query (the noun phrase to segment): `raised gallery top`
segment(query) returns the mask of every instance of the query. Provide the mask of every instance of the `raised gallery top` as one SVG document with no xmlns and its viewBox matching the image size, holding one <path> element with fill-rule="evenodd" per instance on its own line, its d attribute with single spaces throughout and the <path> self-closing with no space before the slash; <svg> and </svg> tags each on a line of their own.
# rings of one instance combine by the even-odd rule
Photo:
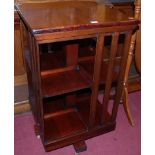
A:
<svg viewBox="0 0 155 155">
<path fill-rule="evenodd" d="M 36 34 L 49 33 L 66 31 L 75 30 L 88 29 L 95 28 L 99 28 L 117 25 L 135 24 L 137 21 L 131 18 L 129 23 L 129 18 L 127 14 L 124 12 L 114 8 L 109 5 L 106 5 L 102 3 L 93 2 L 89 1 L 63 1 L 65 2 L 60 1 L 62 2 L 58 2 L 36 3 L 30 3 L 20 4 L 16 5 L 16 8 L 20 15 L 22 19 L 33 34 Z M 131 16 L 133 16 L 132 13 Z"/>
</svg>

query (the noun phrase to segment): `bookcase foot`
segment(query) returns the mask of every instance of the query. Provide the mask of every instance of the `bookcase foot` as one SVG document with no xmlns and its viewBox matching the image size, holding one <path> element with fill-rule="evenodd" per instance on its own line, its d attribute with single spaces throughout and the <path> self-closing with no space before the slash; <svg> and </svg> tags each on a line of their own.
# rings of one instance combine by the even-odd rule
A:
<svg viewBox="0 0 155 155">
<path fill-rule="evenodd" d="M 87 150 L 87 147 L 85 141 L 81 141 L 79 142 L 78 142 L 74 144 L 73 145 L 76 152 L 76 155 L 79 155 L 79 153 Z"/>
</svg>

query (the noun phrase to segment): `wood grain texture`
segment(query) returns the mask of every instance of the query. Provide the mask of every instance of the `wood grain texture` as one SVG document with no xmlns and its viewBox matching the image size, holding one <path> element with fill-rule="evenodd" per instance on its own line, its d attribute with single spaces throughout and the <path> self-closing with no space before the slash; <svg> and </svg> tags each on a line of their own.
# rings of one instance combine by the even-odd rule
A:
<svg viewBox="0 0 155 155">
<path fill-rule="evenodd" d="M 102 3 L 90 2 L 81 2 L 77 1 L 76 4 L 73 0 L 68 2 L 52 2 L 40 4 L 39 3 L 35 4 L 30 3 L 22 5 L 16 5 L 16 9 L 19 11 L 20 15 L 26 23 L 29 28 L 34 34 L 49 33 L 60 32 L 78 30 L 91 29 L 105 27 L 120 25 L 127 25 L 136 23 L 135 19 L 129 22 L 128 21 L 128 16 L 120 11 L 114 8 L 111 8 Z M 63 18 L 59 18 L 59 14 L 63 14 Z"/>
<path fill-rule="evenodd" d="M 98 94 L 99 89 L 100 75 L 102 61 L 103 55 L 102 51 L 103 53 L 104 40 L 105 36 L 104 38 L 104 34 L 100 35 L 99 35 L 97 39 L 96 51 L 95 62 L 94 69 L 93 80 L 92 91 L 91 100 L 90 115 L 90 121 L 89 119 L 90 127 L 92 127 L 93 126 L 95 122 L 96 110 L 96 106 Z"/>
<path fill-rule="evenodd" d="M 56 74 L 54 74 L 51 76 L 43 77 L 42 80 L 42 87 L 43 97 L 48 97 L 62 94 L 67 93 L 72 91 L 76 91 L 82 89 L 90 87 L 90 83 L 88 79 L 85 78 L 81 71 L 71 70 L 72 71 L 67 71 Z"/>
<path fill-rule="evenodd" d="M 108 67 L 107 71 L 108 70 L 106 77 L 105 85 L 104 96 L 102 104 L 103 105 L 102 110 L 101 124 L 102 123 L 103 123 L 105 119 L 105 116 L 107 112 L 106 110 L 108 110 L 108 104 L 111 90 L 112 84 L 113 71 L 114 67 L 115 59 L 118 46 L 119 34 L 120 33 L 116 32 L 112 35 L 112 40 L 110 54 Z"/>
</svg>

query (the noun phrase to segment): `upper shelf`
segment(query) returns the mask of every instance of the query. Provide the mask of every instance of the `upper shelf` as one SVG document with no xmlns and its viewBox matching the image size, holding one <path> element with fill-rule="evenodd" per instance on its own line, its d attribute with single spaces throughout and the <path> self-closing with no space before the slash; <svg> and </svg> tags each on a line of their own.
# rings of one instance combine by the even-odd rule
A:
<svg viewBox="0 0 155 155">
<path fill-rule="evenodd" d="M 41 82 L 42 80 L 42 89 L 43 97 L 50 97 L 67 93 L 79 90 L 90 87 L 91 85 L 91 80 L 86 77 L 85 76 L 82 70 L 76 71 L 78 70 L 72 69 L 74 70 L 66 71 L 62 72 L 53 74 L 54 75 L 47 76 L 43 76 Z"/>
<path fill-rule="evenodd" d="M 138 22 L 138 21 L 133 19 L 129 21 L 129 18 L 127 14 L 122 12 L 117 9 L 104 4 L 105 3 L 100 3 L 88 1 L 81 1 L 83 2 L 77 1 L 60 1 L 58 2 L 36 3 L 31 3 L 16 5 L 16 8 L 26 24 L 34 34 L 50 33 L 59 32 L 88 29 L 97 28 L 101 28 L 111 26 L 116 26 L 130 24 L 134 24 Z M 133 16 L 132 12 L 130 17 L 134 17 Z"/>
</svg>

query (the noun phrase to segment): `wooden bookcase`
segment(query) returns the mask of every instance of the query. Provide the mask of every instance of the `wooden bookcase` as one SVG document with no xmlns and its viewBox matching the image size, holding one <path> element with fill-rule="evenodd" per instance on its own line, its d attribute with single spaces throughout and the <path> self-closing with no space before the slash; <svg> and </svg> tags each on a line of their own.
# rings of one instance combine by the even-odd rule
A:
<svg viewBox="0 0 155 155">
<path fill-rule="evenodd" d="M 70 1 L 66 2 L 58 2 L 39 4 L 24 4 L 16 6 L 22 22 L 21 27 L 25 41 L 24 46 L 24 54 L 27 71 L 29 87 L 29 97 L 35 121 L 35 130 L 37 135 L 40 135 L 42 142 L 46 151 L 50 151 L 64 146 L 73 144 L 76 152 L 80 152 L 86 150 L 85 140 L 98 135 L 109 132 L 115 129 L 118 106 L 122 97 L 123 85 L 123 80 L 125 72 L 127 59 L 129 52 L 131 36 L 136 29 L 139 22 L 138 20 L 129 20 L 127 16 L 118 10 L 102 4 L 94 2 L 75 2 Z M 104 92 L 103 102 L 99 102 L 98 95 L 100 90 Z M 112 109 L 109 109 L 108 102 L 112 97 L 114 100 Z M 115 90 L 111 96 L 111 91 L 114 85 Z M 58 15 L 61 13 L 63 14 L 63 19 Z M 95 20 L 98 22 L 94 24 Z"/>
</svg>

